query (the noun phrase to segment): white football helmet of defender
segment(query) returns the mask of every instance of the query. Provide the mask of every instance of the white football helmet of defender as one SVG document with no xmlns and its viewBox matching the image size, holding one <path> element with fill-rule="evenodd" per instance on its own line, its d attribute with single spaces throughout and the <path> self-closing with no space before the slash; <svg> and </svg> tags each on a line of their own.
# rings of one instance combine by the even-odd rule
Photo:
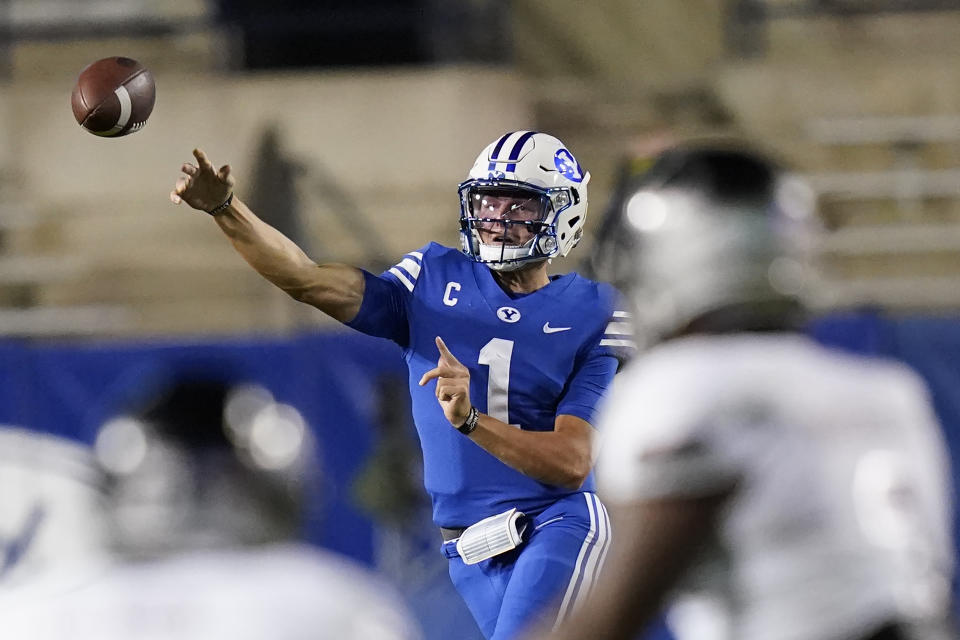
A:
<svg viewBox="0 0 960 640">
<path fill-rule="evenodd" d="M 581 239 L 587 211 L 587 186 L 590 176 L 560 140 L 547 134 L 529 131 L 517 131 L 503 135 L 486 147 L 477 158 L 466 181 L 459 185 L 461 240 L 463 253 L 495 270 L 504 271 L 515 270 L 530 262 L 565 256 Z M 508 198 L 515 203 L 504 210 L 495 209 L 488 199 Z M 500 229 L 499 233 L 491 232 L 492 227 Z"/>
<path fill-rule="evenodd" d="M 722 322 L 714 313 L 723 312 L 723 322 L 756 324 L 802 314 L 814 284 L 813 245 L 818 233 L 814 193 L 798 178 L 780 170 L 775 164 L 754 152 L 733 147 L 712 146 L 680 147 L 662 153 L 651 168 L 632 186 L 617 212 L 619 222 L 597 244 L 601 275 L 628 293 L 633 302 L 637 338 L 651 344 L 686 328 L 692 322 Z"/>
</svg>

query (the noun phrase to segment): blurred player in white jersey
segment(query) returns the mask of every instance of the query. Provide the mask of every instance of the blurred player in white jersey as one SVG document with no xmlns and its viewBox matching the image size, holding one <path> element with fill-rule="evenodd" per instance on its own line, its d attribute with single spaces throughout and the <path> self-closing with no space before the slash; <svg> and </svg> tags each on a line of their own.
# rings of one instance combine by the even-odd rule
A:
<svg viewBox="0 0 960 640">
<path fill-rule="evenodd" d="M 598 464 L 599 489 L 608 506 L 616 533 L 609 560 L 589 601 L 570 622 L 543 636 L 556 640 L 630 639 L 667 604 L 669 624 L 679 640 L 901 640 L 954 638 L 949 619 L 953 556 L 948 465 L 941 433 L 921 380 L 904 365 L 847 355 L 818 346 L 800 333 L 804 296 L 812 288 L 807 259 L 814 219 L 812 194 L 759 155 L 735 148 L 694 146 L 666 151 L 633 187 L 619 213 L 618 229 L 598 250 L 609 252 L 611 276 L 632 297 L 639 335 L 652 348 L 619 379 L 600 425 L 605 436 Z"/>
<path fill-rule="evenodd" d="M 102 570 L 108 558 L 107 545 L 108 530 L 103 521 L 103 475 L 88 447 L 65 437 L 41 433 L 9 425 L 0 425 L 0 593 L 19 588 L 27 584 L 40 588 L 39 576 L 43 576 L 42 587 L 50 593 L 70 588 Z"/>
<path fill-rule="evenodd" d="M 293 407 L 277 403 L 265 389 L 186 377 L 172 382 L 150 403 L 106 423 L 96 439 L 96 456 L 110 480 L 105 500 L 117 563 L 68 590 L 39 589 L 27 582 L 0 595 L 3 638 L 102 640 L 240 640 L 269 638 L 273 640 L 416 640 L 422 636 L 397 595 L 366 569 L 344 557 L 294 542 L 301 526 L 301 516 L 317 473 L 313 442 L 300 414 Z"/>
</svg>

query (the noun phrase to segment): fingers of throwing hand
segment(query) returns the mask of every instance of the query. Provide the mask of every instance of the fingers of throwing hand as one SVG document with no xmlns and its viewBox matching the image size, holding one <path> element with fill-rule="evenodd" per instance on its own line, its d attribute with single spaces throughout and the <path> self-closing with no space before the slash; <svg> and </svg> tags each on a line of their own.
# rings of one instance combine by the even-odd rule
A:
<svg viewBox="0 0 960 640">
<path fill-rule="evenodd" d="M 194 157 L 197 159 L 200 169 L 205 172 L 216 173 L 216 170 L 206 155 L 201 149 L 197 148 L 193 152 Z"/>
<path fill-rule="evenodd" d="M 196 166 L 190 163 L 184 163 L 181 168 L 182 172 L 188 175 L 193 176 L 197 174 L 199 170 Z"/>
</svg>

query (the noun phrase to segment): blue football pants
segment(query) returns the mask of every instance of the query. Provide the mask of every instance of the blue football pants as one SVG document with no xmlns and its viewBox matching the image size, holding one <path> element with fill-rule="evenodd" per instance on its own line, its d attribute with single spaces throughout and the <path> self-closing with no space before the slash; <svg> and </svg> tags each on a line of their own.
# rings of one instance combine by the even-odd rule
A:
<svg viewBox="0 0 960 640">
<path fill-rule="evenodd" d="M 605 509 L 594 493 L 576 493 L 559 500 L 534 517 L 531 524 L 533 531 L 525 542 L 516 549 L 473 565 L 466 565 L 456 552 L 454 540 L 444 544 L 443 551 L 449 559 L 449 572 L 454 585 L 463 598 L 485 637 L 489 640 L 511 640 L 535 620 L 545 620 L 551 624 L 564 620 L 575 605 L 586 597 L 603 563 L 610 541 L 609 520 Z"/>
</svg>

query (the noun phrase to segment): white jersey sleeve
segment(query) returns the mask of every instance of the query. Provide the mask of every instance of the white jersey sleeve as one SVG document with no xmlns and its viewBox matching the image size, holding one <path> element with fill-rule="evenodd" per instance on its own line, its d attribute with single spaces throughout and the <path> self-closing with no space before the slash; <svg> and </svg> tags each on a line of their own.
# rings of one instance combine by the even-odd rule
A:
<svg viewBox="0 0 960 640">
<path fill-rule="evenodd" d="M 641 359 L 615 379 L 612 395 L 600 419 L 600 456 L 597 467 L 599 486 L 609 501 L 624 502 L 675 495 L 682 496 L 706 495 L 722 492 L 737 480 L 744 448 L 738 441 L 725 439 L 722 424 L 735 422 L 739 418 L 734 407 L 721 409 L 715 400 L 716 391 L 685 361 L 653 356 Z"/>
</svg>

